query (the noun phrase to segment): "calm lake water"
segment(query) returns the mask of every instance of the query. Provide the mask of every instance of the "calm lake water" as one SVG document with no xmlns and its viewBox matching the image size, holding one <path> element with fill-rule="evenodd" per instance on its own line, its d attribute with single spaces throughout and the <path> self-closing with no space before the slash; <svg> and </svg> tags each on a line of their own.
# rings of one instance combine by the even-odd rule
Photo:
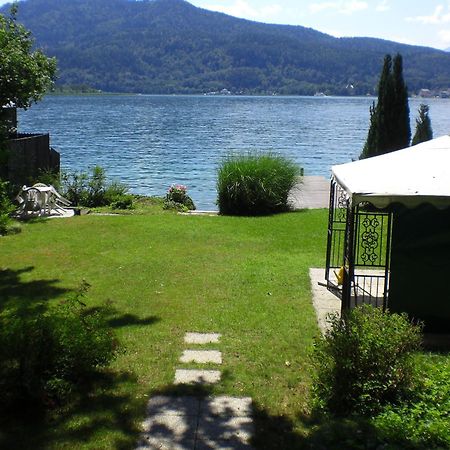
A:
<svg viewBox="0 0 450 450">
<path fill-rule="evenodd" d="M 322 175 L 329 178 L 331 165 L 348 162 L 358 157 L 366 139 L 369 121 L 369 107 L 372 103 L 372 98 L 310 97 L 245 97 L 108 95 L 102 96 L 49 96 L 25 112 L 20 112 L 19 127 L 22 132 L 50 132 L 52 144 L 60 153 L 62 168 L 70 171 L 86 170 L 95 165 L 105 167 L 108 176 L 126 183 L 133 193 L 162 196 L 172 183 L 186 184 L 190 194 L 200 209 L 215 209 L 217 168 L 223 157 L 236 152 L 251 151 L 271 152 L 289 157 L 303 167 L 306 175 Z M 430 105 L 430 114 L 435 137 L 450 133 L 450 100 L 433 99 L 425 101 Z M 410 104 L 413 131 L 418 106 L 425 100 L 411 99 Z"/>
</svg>

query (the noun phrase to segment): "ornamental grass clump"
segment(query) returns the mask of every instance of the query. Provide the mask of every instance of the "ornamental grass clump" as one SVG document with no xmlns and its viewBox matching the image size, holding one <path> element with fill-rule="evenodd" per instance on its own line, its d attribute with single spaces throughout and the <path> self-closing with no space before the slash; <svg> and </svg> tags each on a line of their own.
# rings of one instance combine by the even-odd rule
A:
<svg viewBox="0 0 450 450">
<path fill-rule="evenodd" d="M 219 213 L 226 215 L 246 215 L 250 216 L 270 214 L 285 211 L 289 209 L 288 197 L 291 190 L 297 183 L 300 172 L 300 168 L 287 158 L 268 154 L 249 154 L 228 157 L 219 168 L 217 185 Z"/>
<path fill-rule="evenodd" d="M 331 327 L 324 337 L 317 340 L 313 354 L 313 362 L 316 369 L 313 386 L 315 401 L 318 409 L 337 416 L 346 416 L 355 414 L 365 416 L 372 416 L 380 412 L 385 405 L 397 403 L 407 396 L 415 382 L 413 354 L 419 350 L 421 342 L 421 326 L 412 324 L 405 315 L 391 314 L 365 304 L 348 312 L 342 320 L 336 315 L 330 317 Z"/>
</svg>

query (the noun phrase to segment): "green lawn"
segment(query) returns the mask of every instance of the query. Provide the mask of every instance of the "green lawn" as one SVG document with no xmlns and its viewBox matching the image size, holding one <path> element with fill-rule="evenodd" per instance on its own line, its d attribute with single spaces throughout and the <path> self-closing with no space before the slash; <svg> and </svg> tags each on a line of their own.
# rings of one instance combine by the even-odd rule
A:
<svg viewBox="0 0 450 450">
<path fill-rule="evenodd" d="M 22 234 L 0 237 L 0 313 L 6 309 L 20 308 L 31 313 L 67 297 L 85 280 L 92 285 L 86 298 L 90 308 L 111 301 L 115 309 L 110 321 L 125 348 L 88 398 L 45 416 L 24 409 L 18 417 L 0 417 L 0 449 L 134 449 L 148 398 L 157 393 L 190 392 L 172 387 L 175 369 L 181 366 L 178 360 L 186 346 L 182 338 L 187 331 L 222 333 L 221 344 L 210 346 L 223 352 L 222 381 L 202 393 L 251 396 L 254 402 L 256 433 L 254 445 L 257 449 L 289 450 L 296 449 L 359 449 L 380 448 L 375 438 L 378 432 L 370 422 L 355 419 L 314 422 L 309 411 L 310 374 L 309 353 L 318 330 L 312 305 L 308 271 L 310 267 L 323 267 L 325 256 L 327 210 L 318 210 L 290 213 L 258 218 L 184 216 L 162 211 L 159 205 L 138 209 L 134 215 L 114 216 L 85 216 L 24 224 Z M 425 354 L 419 355 L 423 366 L 435 366 L 445 387 L 445 373 L 450 373 L 450 357 L 446 354 Z M 406 448 L 403 443 L 382 448 Z M 449 402 L 447 390 L 441 403 Z M 407 448 L 423 448 L 418 442 Z M 415 422 L 408 424 L 414 431 Z"/>
<path fill-rule="evenodd" d="M 256 218 L 210 217 L 181 216 L 169 213 L 127 216 L 88 216 L 26 224 L 21 234 L 0 238 L 0 296 L 2 309 L 19 305 L 32 309 L 62 299 L 85 279 L 92 286 L 88 295 L 89 306 L 94 306 L 108 300 L 112 301 L 116 312 L 111 322 L 126 350 L 113 364 L 114 373 L 108 377 L 108 386 L 98 390 L 86 401 L 45 419 L 24 416 L 23 423 L 16 420 L 3 420 L 0 438 L 0 448 L 133 448 L 148 397 L 157 392 L 173 392 L 171 385 L 179 356 L 186 347 L 182 338 L 186 331 L 219 332 L 223 335 L 219 348 L 223 353 L 223 381 L 211 389 L 212 393 L 252 396 L 258 416 L 258 434 L 280 440 L 279 428 L 289 426 L 301 434 L 302 428 L 296 416 L 307 414 L 309 374 L 308 352 L 318 331 L 310 298 L 308 267 L 324 266 L 327 211 L 318 210 Z"/>
</svg>

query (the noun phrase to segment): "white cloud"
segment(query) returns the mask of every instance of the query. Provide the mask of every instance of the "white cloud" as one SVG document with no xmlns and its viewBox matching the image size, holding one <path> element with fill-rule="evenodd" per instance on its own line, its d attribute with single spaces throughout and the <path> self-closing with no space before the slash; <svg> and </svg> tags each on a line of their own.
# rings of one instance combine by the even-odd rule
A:
<svg viewBox="0 0 450 450">
<path fill-rule="evenodd" d="M 446 46 L 447 48 L 450 44 L 450 30 L 440 30 L 438 34 L 440 39 L 443 44 L 444 48 Z"/>
<path fill-rule="evenodd" d="M 273 4 L 265 6 L 261 8 L 255 8 L 250 5 L 246 0 L 235 0 L 233 4 L 229 6 L 213 4 L 204 6 L 204 8 L 220 12 L 237 17 L 243 17 L 252 19 L 257 20 L 262 20 L 273 17 L 275 15 L 281 12 L 283 10 L 279 4 Z"/>
<path fill-rule="evenodd" d="M 319 13 L 328 10 L 332 10 L 342 14 L 351 14 L 360 11 L 368 9 L 368 4 L 366 1 L 356 0 L 342 0 L 340 1 L 335 1 L 316 3 L 312 3 L 309 7 L 309 11 L 312 13 Z"/>
<path fill-rule="evenodd" d="M 376 6 L 376 11 L 379 12 L 385 12 L 390 10 L 391 8 L 389 4 L 388 5 L 388 0 L 384 0 Z"/>
<path fill-rule="evenodd" d="M 324 2 L 320 3 L 316 3 L 310 4 L 309 9 L 311 13 L 318 13 L 328 9 L 336 9 L 337 7 L 337 2 Z"/>
<path fill-rule="evenodd" d="M 450 23 L 450 6 L 447 6 L 446 11 L 444 5 L 440 4 L 435 8 L 434 12 L 430 15 L 419 16 L 411 17 L 406 17 L 406 21 L 410 22 L 414 22 L 421 23 L 427 25 Z"/>
</svg>

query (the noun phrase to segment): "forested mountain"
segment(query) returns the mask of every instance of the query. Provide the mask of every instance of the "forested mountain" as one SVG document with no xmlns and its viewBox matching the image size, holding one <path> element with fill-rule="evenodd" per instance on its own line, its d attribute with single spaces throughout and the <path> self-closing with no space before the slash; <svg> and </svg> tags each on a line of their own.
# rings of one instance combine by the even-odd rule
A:
<svg viewBox="0 0 450 450">
<path fill-rule="evenodd" d="M 404 56 L 405 76 L 411 93 L 422 88 L 441 89 L 450 87 L 450 54 L 429 48 L 411 46 L 383 40 L 364 38 L 336 38 L 305 27 L 263 24 L 197 8 L 183 0 L 26 0 L 19 3 L 18 20 L 31 30 L 39 47 L 58 59 L 59 85 L 85 85 L 106 91 L 154 93 L 202 93 L 226 89 L 234 93 L 313 94 L 318 91 L 330 94 L 359 94 L 374 93 L 384 54 L 400 52 Z M 1 8 L 1 13 L 8 14 L 8 5 Z"/>
</svg>

